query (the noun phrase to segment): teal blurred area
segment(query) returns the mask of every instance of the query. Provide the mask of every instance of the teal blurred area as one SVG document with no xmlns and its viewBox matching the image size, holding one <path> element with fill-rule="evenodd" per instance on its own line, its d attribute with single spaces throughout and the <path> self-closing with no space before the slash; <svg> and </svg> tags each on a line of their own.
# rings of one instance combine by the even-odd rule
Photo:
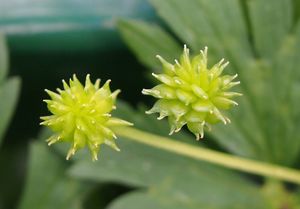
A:
<svg viewBox="0 0 300 209">
<path fill-rule="evenodd" d="M 146 0 L 41 0 L 0 0 L 0 33 L 5 33 L 8 37 L 8 41 L 12 52 L 27 53 L 72 52 L 95 51 L 111 49 L 117 49 L 123 46 L 116 30 L 116 21 L 120 18 L 136 18 L 148 20 L 156 19 L 153 9 Z"/>
</svg>

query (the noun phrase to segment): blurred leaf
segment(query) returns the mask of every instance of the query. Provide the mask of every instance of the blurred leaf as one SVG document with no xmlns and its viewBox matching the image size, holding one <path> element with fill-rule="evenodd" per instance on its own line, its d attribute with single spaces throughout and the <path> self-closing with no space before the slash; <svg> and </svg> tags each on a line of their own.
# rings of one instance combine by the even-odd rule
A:
<svg viewBox="0 0 300 209">
<path fill-rule="evenodd" d="M 282 208 L 299 208 L 299 205 L 297 199 L 297 195 L 295 192 L 294 194 L 287 190 L 285 186 L 280 182 L 273 179 L 268 179 L 262 189 L 262 192 L 265 197 L 272 200 L 272 203 L 271 208 L 277 209 Z"/>
<path fill-rule="evenodd" d="M 140 209 L 141 207 L 144 209 L 151 209 L 155 208 L 164 209 L 175 209 L 179 207 L 178 202 L 172 201 L 167 201 L 164 205 L 161 200 L 144 193 L 145 192 L 133 192 L 128 194 L 127 194 L 113 202 L 108 208 L 109 209 L 136 209 Z"/>
<path fill-rule="evenodd" d="M 8 69 L 8 55 L 6 43 L 5 38 L 1 33 L 0 36 L 0 84 L 2 83 L 7 73 Z"/>
<path fill-rule="evenodd" d="M 284 37 L 289 33 L 292 25 L 293 17 L 292 4 L 292 0 L 274 0 L 270 1 L 262 0 L 252 0 L 248 1 L 249 5 L 249 11 L 251 22 L 252 30 L 254 34 L 254 44 L 256 49 L 261 57 L 269 59 L 274 55 L 281 45 Z"/>
<path fill-rule="evenodd" d="M 151 0 L 158 13 L 168 24 L 181 39 L 196 52 L 197 52 L 205 46 L 209 46 L 210 52 L 216 56 L 210 56 L 211 63 L 214 63 L 223 57 L 232 60 L 233 55 L 235 64 L 245 65 L 241 62 L 248 58 L 251 54 L 244 17 L 238 0 L 225 0 L 221 1 L 217 0 L 192 0 L 188 3 L 178 0 L 169 0 L 163 1 L 155 0 Z M 228 53 L 230 57 L 224 55 Z"/>
<path fill-rule="evenodd" d="M 300 12 L 300 1 L 298 0 L 293 0 L 294 2 L 294 8 L 293 6 L 294 12 L 294 18 L 296 21 L 299 20 Z"/>
<path fill-rule="evenodd" d="M 14 52 L 25 54 L 28 53 L 32 54 L 45 53 L 66 53 L 75 52 L 79 53 L 88 52 L 117 50 L 123 47 L 119 36 L 116 31 L 116 23 L 118 17 L 126 18 L 139 17 L 145 19 L 154 19 L 155 15 L 153 9 L 146 0 L 87 0 L 83 1 L 75 0 L 45 0 L 41 1 L 31 0 L 26 0 L 26 2 L 12 1 L 2 1 L 0 9 L 0 30 L 9 35 L 8 39 L 11 47 Z"/>
<path fill-rule="evenodd" d="M 101 151 L 101 157 L 99 161 L 94 163 L 89 160 L 79 160 L 71 167 L 70 172 L 71 176 L 79 179 L 100 182 L 116 182 L 133 187 L 145 187 L 149 189 L 149 193 L 155 193 L 154 198 L 158 203 L 161 197 L 165 197 L 186 206 L 193 205 L 193 208 L 201 208 L 198 206 L 213 206 L 217 208 L 268 208 L 266 202 L 261 195 L 258 187 L 235 173 L 224 169 L 196 161 L 140 144 L 133 142 L 128 139 L 121 138 L 117 142 L 122 151 L 118 153 L 104 146 Z M 234 192 L 235 198 L 231 198 Z"/>
<path fill-rule="evenodd" d="M 71 209 L 77 209 L 81 208 L 82 197 L 85 193 L 86 187 L 64 175 L 67 167 L 66 162 L 62 161 L 59 157 L 52 153 L 45 143 L 37 142 L 33 142 L 30 147 L 29 165 L 25 189 L 18 209 L 54 209 L 52 208 L 60 209 L 70 208 Z"/>
<path fill-rule="evenodd" d="M 173 38 L 165 32 L 162 28 L 157 25 L 134 20 L 121 20 L 118 25 L 122 35 L 124 39 L 132 50 L 136 53 L 139 60 L 143 63 L 149 67 L 156 69 L 160 69 L 160 64 L 154 57 L 159 54 L 167 59 L 173 60 L 175 56 L 176 58 L 181 52 L 181 48 Z"/>
<path fill-rule="evenodd" d="M 300 191 L 299 189 L 295 195 L 296 202 L 300 205 Z"/>
<path fill-rule="evenodd" d="M 185 204 L 181 199 L 186 197 L 176 198 L 176 199 L 171 197 L 160 194 L 157 194 L 156 191 L 151 191 L 149 192 L 133 192 L 123 196 L 112 203 L 108 208 L 109 209 L 138 209 L 142 207 L 144 209 L 151 209 L 155 208 L 164 209 L 183 209 L 181 208 L 190 209 L 202 208 L 209 209 L 214 209 L 219 207 L 217 207 L 208 205 L 208 204 L 198 202 L 197 204 L 192 203 L 188 204 Z"/>
<path fill-rule="evenodd" d="M 300 123 L 299 101 L 300 101 L 299 85 L 300 73 L 299 69 L 300 61 L 299 57 L 300 51 L 300 23 L 299 21 L 295 28 L 295 33 L 287 35 L 282 41 L 282 45 L 274 56 L 272 68 L 273 68 L 273 84 L 269 84 L 274 89 L 273 93 L 276 97 L 277 106 L 272 110 L 273 116 L 267 117 L 264 119 L 269 122 L 269 126 L 266 130 L 268 133 L 269 137 L 272 141 L 270 149 L 273 151 L 274 160 L 282 164 L 290 165 L 298 161 L 297 159 L 299 155 L 300 149 L 299 127 Z"/>
<path fill-rule="evenodd" d="M 141 105 L 138 106 L 137 110 L 133 108 L 127 103 L 121 100 L 119 100 L 117 104 L 117 108 L 113 113 L 113 115 L 126 120 L 132 122 L 136 128 L 156 134 L 163 136 L 168 136 L 170 128 L 168 123 L 167 120 L 157 120 L 157 116 L 153 115 L 146 115 L 145 112 L 147 110 L 145 106 Z M 190 134 L 187 134 L 183 129 L 181 132 L 173 134 L 171 138 L 184 140 L 188 143 L 197 144 L 197 145 L 201 145 L 202 144 L 196 141 L 194 136 Z"/>
<path fill-rule="evenodd" d="M 1 117 L 0 124 L 0 145 L 4 135 L 9 123 L 15 109 L 19 93 L 20 87 L 20 79 L 18 78 L 11 78 L 1 84 L 0 89 L 0 96 L 1 100 L 0 105 L 0 113 Z"/>
</svg>

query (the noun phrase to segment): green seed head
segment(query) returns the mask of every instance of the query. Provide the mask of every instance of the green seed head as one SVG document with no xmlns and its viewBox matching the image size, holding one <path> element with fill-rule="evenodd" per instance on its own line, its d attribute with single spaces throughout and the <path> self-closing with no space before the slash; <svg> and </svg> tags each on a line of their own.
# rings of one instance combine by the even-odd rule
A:
<svg viewBox="0 0 300 209">
<path fill-rule="evenodd" d="M 56 134 L 52 136 L 47 140 L 49 145 L 59 141 L 69 142 L 72 144 L 66 157 L 67 161 L 77 150 L 86 146 L 87 145 L 92 155 L 92 160 L 97 160 L 97 154 L 102 143 L 106 144 L 118 151 L 120 150 L 115 143 L 116 136 L 112 130 L 114 127 L 118 126 L 131 125 L 131 123 L 111 116 L 110 113 L 115 108 L 115 101 L 120 90 L 116 90 L 112 94 L 109 86 L 110 80 L 108 80 L 100 89 L 100 79 L 96 80 L 95 84 L 92 83 L 88 74 L 86 77 L 85 86 L 82 85 L 75 75 L 73 77 L 69 82 L 69 86 L 63 79 L 63 90 L 57 89 L 58 94 L 48 90 L 45 90 L 51 98 L 51 100 L 43 100 L 47 103 L 48 109 L 53 115 L 41 117 L 42 120 L 41 125 L 49 126 Z"/>
<path fill-rule="evenodd" d="M 146 112 L 148 114 L 159 113 L 159 120 L 167 116 L 171 127 L 170 135 L 180 130 L 185 125 L 199 139 L 204 137 L 204 128 L 221 121 L 226 124 L 231 121 L 223 114 L 223 110 L 229 110 L 232 106 L 239 105 L 231 99 L 236 96 L 242 96 L 238 93 L 229 91 L 233 86 L 239 85 L 239 81 L 233 81 L 238 75 L 222 75 L 223 70 L 229 63 L 222 60 L 209 69 L 207 66 L 207 47 L 198 55 L 190 59 L 189 54 L 189 49 L 185 46 L 180 61 L 175 60 L 175 65 L 171 64 L 158 55 L 157 56 L 163 67 L 163 74 L 151 74 L 162 83 L 151 89 L 143 89 L 142 94 L 149 95 L 159 99 L 150 110 Z"/>
</svg>

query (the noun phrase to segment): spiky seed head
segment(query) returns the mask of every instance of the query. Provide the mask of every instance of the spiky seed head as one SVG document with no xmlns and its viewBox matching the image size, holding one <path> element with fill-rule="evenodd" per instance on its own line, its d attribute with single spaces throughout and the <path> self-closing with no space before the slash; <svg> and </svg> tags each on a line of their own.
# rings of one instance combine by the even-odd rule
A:
<svg viewBox="0 0 300 209">
<path fill-rule="evenodd" d="M 200 55 L 190 58 L 189 51 L 185 44 L 182 56 L 179 61 L 175 59 L 175 64 L 170 63 L 157 54 L 157 58 L 162 62 L 163 74 L 151 74 L 162 83 L 151 89 L 143 89 L 142 93 L 146 95 L 150 95 L 158 99 L 158 100 L 150 110 L 145 112 L 148 114 L 159 113 L 159 120 L 167 116 L 171 128 L 170 134 L 177 132 L 185 125 L 194 134 L 198 140 L 204 137 L 204 128 L 210 128 L 210 125 L 222 121 L 225 125 L 231 121 L 223 114 L 223 110 L 227 110 L 239 104 L 232 99 L 237 96 L 243 95 L 241 93 L 228 91 L 233 87 L 239 84 L 239 81 L 233 81 L 238 75 L 223 75 L 223 70 L 230 63 L 222 60 L 209 69 L 207 63 L 207 47 L 200 51 Z"/>
<path fill-rule="evenodd" d="M 47 141 L 49 145 L 59 142 L 70 142 L 71 146 L 66 158 L 67 160 L 74 155 L 77 150 L 86 146 L 90 149 L 93 161 L 98 159 L 97 155 L 101 144 L 105 144 L 118 151 L 120 151 L 115 142 L 116 136 L 113 131 L 114 127 L 133 125 L 131 123 L 111 116 L 110 112 L 115 108 L 115 104 L 116 98 L 120 90 L 113 91 L 112 93 L 109 86 L 110 80 L 108 80 L 100 89 L 100 81 L 99 79 L 93 84 L 90 79 L 90 75 L 86 75 L 85 85 L 83 86 L 77 78 L 75 74 L 72 79 L 69 80 L 69 84 L 63 80 L 63 89 L 57 89 L 57 93 L 45 89 L 51 99 L 43 101 L 47 103 L 47 106 L 52 115 L 42 117 L 40 118 L 44 121 L 39 124 L 50 127 L 56 134 L 50 137 Z"/>
</svg>

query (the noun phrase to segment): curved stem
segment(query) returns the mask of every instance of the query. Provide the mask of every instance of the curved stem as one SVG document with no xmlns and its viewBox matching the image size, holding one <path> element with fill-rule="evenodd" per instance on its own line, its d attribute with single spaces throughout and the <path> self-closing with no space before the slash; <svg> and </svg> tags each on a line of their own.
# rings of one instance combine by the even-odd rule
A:
<svg viewBox="0 0 300 209">
<path fill-rule="evenodd" d="M 120 128 L 116 128 L 115 130 L 117 134 L 140 143 L 146 144 L 151 146 L 169 151 L 180 155 L 189 157 L 218 165 L 229 168 L 254 174 L 268 177 L 275 178 L 294 183 L 300 184 L 300 171 L 293 169 L 267 163 L 260 162 L 253 160 L 243 158 L 234 156 L 229 154 L 223 153 L 205 148 L 191 145 L 178 141 L 173 140 L 166 137 L 156 135 L 133 128 L 127 127 Z"/>
</svg>

